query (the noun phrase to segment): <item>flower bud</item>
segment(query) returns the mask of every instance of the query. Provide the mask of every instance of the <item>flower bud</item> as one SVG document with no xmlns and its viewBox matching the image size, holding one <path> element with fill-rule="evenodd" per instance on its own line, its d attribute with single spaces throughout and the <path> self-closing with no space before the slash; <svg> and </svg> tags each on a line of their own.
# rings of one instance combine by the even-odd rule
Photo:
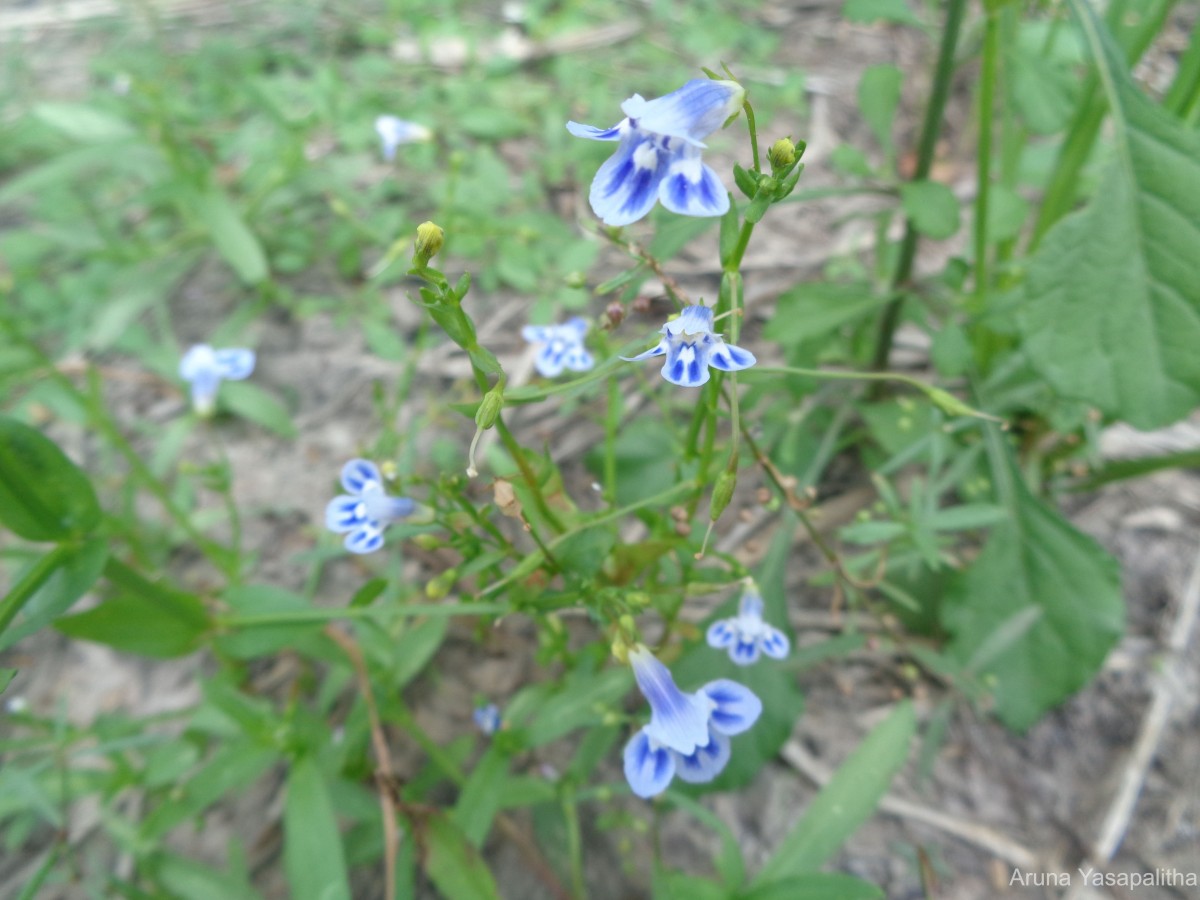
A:
<svg viewBox="0 0 1200 900">
<path fill-rule="evenodd" d="M 781 138 L 774 143 L 768 151 L 768 159 L 774 172 L 786 169 L 796 161 L 796 149 L 794 143 L 788 138 Z"/>
<path fill-rule="evenodd" d="M 710 521 L 716 522 L 730 503 L 736 484 L 737 479 L 736 472 L 728 469 L 721 472 L 717 479 L 713 489 L 710 501 Z"/>
<path fill-rule="evenodd" d="M 494 426 L 503 405 L 503 389 L 498 385 L 485 394 L 475 416 L 475 423 L 480 430 L 488 430 Z"/>
<path fill-rule="evenodd" d="M 414 267 L 426 267 L 430 260 L 440 252 L 444 243 L 444 232 L 442 228 L 429 220 L 418 226 L 413 259 Z"/>
</svg>

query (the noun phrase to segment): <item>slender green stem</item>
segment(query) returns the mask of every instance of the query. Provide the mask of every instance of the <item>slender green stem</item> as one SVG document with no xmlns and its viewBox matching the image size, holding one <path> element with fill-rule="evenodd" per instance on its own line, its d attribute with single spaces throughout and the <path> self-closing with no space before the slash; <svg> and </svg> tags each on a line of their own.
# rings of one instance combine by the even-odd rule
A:
<svg viewBox="0 0 1200 900">
<path fill-rule="evenodd" d="M 576 900 L 585 900 L 587 893 L 583 873 L 581 829 L 576 798 L 573 788 L 564 789 L 562 799 L 562 808 L 565 826 L 572 892 Z"/>
<path fill-rule="evenodd" d="M 926 110 L 918 146 L 917 160 L 913 181 L 927 180 L 931 170 L 953 74 L 958 37 L 965 14 L 967 0 L 950 0 L 934 75 L 930 98 Z M 910 279 L 917 249 L 918 234 L 911 219 L 907 223 L 900 251 L 900 256 L 892 280 L 892 288 L 895 294 L 883 313 L 879 325 L 871 366 L 874 371 L 886 370 L 895 330 L 898 325 L 904 301 L 903 288 Z"/>
<path fill-rule="evenodd" d="M 66 558 L 70 556 L 71 550 L 70 545 L 59 545 L 43 555 L 26 573 L 22 579 L 11 588 L 0 603 L 0 634 L 4 631 L 23 607 L 46 582 Z"/>
<path fill-rule="evenodd" d="M 981 307 L 988 284 L 987 272 L 988 254 L 988 219 L 991 177 L 994 95 L 999 53 L 999 21 L 997 13 L 989 8 L 986 14 L 978 101 L 979 123 L 979 136 L 977 152 L 977 198 L 974 211 L 974 244 L 975 260 L 974 291 L 977 305 Z"/>
<path fill-rule="evenodd" d="M 750 102 L 747 99 L 742 106 L 746 116 L 751 145 L 753 162 L 753 168 L 756 173 L 761 172 L 761 165 L 759 149 L 755 116 Z"/>
<path fill-rule="evenodd" d="M 391 617 L 438 616 L 475 616 L 498 615 L 512 611 L 507 605 L 496 603 L 472 603 L 468 604 L 395 604 L 354 607 L 318 608 L 290 611 L 221 616 L 216 619 L 217 627 L 229 629 L 328 622 L 349 619 L 370 619 Z"/>
</svg>

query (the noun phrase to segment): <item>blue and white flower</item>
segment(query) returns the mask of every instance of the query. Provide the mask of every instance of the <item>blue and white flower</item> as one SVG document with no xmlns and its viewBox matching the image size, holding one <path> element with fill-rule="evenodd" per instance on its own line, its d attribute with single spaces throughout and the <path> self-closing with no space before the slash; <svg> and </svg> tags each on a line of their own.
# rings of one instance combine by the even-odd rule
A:
<svg viewBox="0 0 1200 900">
<path fill-rule="evenodd" d="M 719 128 L 742 107 L 746 91 L 734 81 L 694 79 L 670 94 L 649 101 L 636 94 L 620 105 L 627 118 L 607 130 L 568 121 L 567 128 L 574 136 L 601 141 L 620 141 L 616 152 L 599 169 L 590 188 L 589 200 L 595 214 L 607 225 L 620 227 L 645 217 L 658 199 L 668 209 L 679 214 L 706 217 L 723 215 L 729 208 L 728 192 L 717 173 L 702 161 L 703 139 Z"/>
<path fill-rule="evenodd" d="M 325 514 L 325 526 L 334 533 L 345 534 L 344 545 L 351 553 L 366 554 L 379 549 L 383 543 L 383 532 L 389 524 L 410 515 L 416 506 L 413 500 L 403 497 L 391 497 L 386 494 L 382 475 L 375 463 L 361 459 L 351 459 L 342 469 L 341 482 L 347 493 L 334 497 L 327 506 Z"/>
<path fill-rule="evenodd" d="M 651 706 L 651 720 L 629 741 L 624 750 L 624 772 L 633 792 L 640 797 L 648 798 L 662 793 L 675 775 L 689 783 L 708 783 L 723 770 L 731 755 L 730 736 L 744 732 L 756 722 L 762 710 L 761 700 L 745 686 L 726 679 L 713 680 L 693 693 L 680 692 L 667 668 L 644 646 L 638 645 L 628 653 L 639 688 Z"/>
<path fill-rule="evenodd" d="M 492 736 L 499 730 L 501 723 L 501 714 L 496 704 L 490 703 L 478 707 L 474 710 L 472 716 L 476 725 L 485 736 Z"/>
<path fill-rule="evenodd" d="M 380 138 L 382 146 L 382 154 L 385 160 L 392 161 L 399 146 L 405 144 L 429 140 L 432 136 L 432 132 L 425 126 L 390 115 L 381 115 L 375 119 L 375 129 Z"/>
<path fill-rule="evenodd" d="M 536 345 L 538 349 L 534 361 L 535 367 L 540 374 L 548 378 L 556 377 L 565 370 L 580 372 L 590 370 L 594 365 L 594 359 L 584 346 L 583 339 L 590 325 L 581 317 L 574 317 L 561 325 L 539 326 L 530 325 L 523 328 L 522 335 L 525 340 Z"/>
<path fill-rule="evenodd" d="M 699 387 L 709 380 L 709 366 L 728 373 L 752 367 L 758 361 L 750 351 L 725 343 L 722 334 L 712 332 L 713 311 L 704 305 L 691 305 L 684 308 L 678 318 L 668 321 L 660 331 L 663 336 L 656 346 L 634 357 L 621 357 L 629 361 L 638 361 L 657 356 L 667 356 L 661 373 L 668 382 L 685 387 Z"/>
<path fill-rule="evenodd" d="M 716 649 L 727 649 L 730 659 L 738 665 L 746 666 L 755 663 L 762 653 L 775 659 L 784 659 L 790 650 L 790 641 L 783 632 L 763 619 L 763 601 L 756 587 L 751 583 L 741 596 L 737 616 L 716 621 L 709 628 L 706 636 L 707 644 Z"/>
<path fill-rule="evenodd" d="M 216 350 L 207 344 L 199 344 L 191 347 L 181 359 L 179 370 L 180 377 L 190 383 L 193 409 L 198 415 L 209 416 L 214 411 L 217 391 L 221 380 L 243 380 L 253 372 L 256 360 L 254 351 L 242 348 Z"/>
</svg>

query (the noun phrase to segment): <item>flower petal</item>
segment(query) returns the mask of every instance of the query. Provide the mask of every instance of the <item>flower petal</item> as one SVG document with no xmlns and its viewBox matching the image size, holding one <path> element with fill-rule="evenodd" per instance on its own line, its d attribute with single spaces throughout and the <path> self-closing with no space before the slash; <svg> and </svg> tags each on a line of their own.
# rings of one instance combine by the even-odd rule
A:
<svg viewBox="0 0 1200 900">
<path fill-rule="evenodd" d="M 650 723 L 643 728 L 644 732 L 659 744 L 685 755 L 691 754 L 695 748 L 708 743 L 708 722 L 713 703 L 707 696 L 679 691 L 667 667 L 644 647 L 640 646 L 630 652 L 629 657 L 639 688 L 649 703 L 652 713 Z"/>
<path fill-rule="evenodd" d="M 692 304 L 685 307 L 681 312 L 678 318 L 667 326 L 672 334 L 694 335 L 701 334 L 714 334 L 712 329 L 714 316 L 712 308 L 701 304 Z"/>
<path fill-rule="evenodd" d="M 669 784 L 676 771 L 676 756 L 664 747 L 655 748 L 644 728 L 632 737 L 624 749 L 624 771 L 633 793 L 640 797 L 649 798 L 662 792 Z"/>
<path fill-rule="evenodd" d="M 608 129 L 602 129 L 594 126 L 568 121 L 566 125 L 567 130 L 574 136 L 587 139 L 601 141 L 610 141 L 619 140 L 623 134 L 623 128 L 628 120 L 624 120 Z"/>
<path fill-rule="evenodd" d="M 479 730 L 485 735 L 491 736 L 500 728 L 501 717 L 499 709 L 495 704 L 490 703 L 483 706 L 478 707 L 473 711 L 472 718 Z"/>
<path fill-rule="evenodd" d="M 657 345 L 633 357 L 619 357 L 625 361 L 639 361 L 663 355 L 668 352 L 668 343 L 666 339 L 661 339 Z"/>
<path fill-rule="evenodd" d="M 336 533 L 346 533 L 354 530 L 367 523 L 364 505 L 360 496 L 352 496 L 343 494 L 333 498 L 326 507 L 325 516 L 325 525 L 327 529 Z"/>
<path fill-rule="evenodd" d="M 557 326 L 545 326 L 527 325 L 522 328 L 522 336 L 525 341 L 531 343 L 544 343 L 552 340 L 557 330 Z"/>
<path fill-rule="evenodd" d="M 731 646 L 737 638 L 737 634 L 733 620 L 723 619 L 712 623 L 709 627 L 706 634 L 706 641 L 709 646 L 716 649 L 723 649 Z"/>
<path fill-rule="evenodd" d="M 675 774 L 682 780 L 689 783 L 704 783 L 712 781 L 725 767 L 731 756 L 731 743 L 729 737 L 718 732 L 712 732 L 709 744 L 698 748 L 689 756 L 680 755 L 676 761 Z"/>
<path fill-rule="evenodd" d="M 589 329 L 589 324 L 583 317 L 575 316 L 569 319 L 559 327 L 563 337 L 577 341 L 582 341 Z"/>
<path fill-rule="evenodd" d="M 239 348 L 215 350 L 215 361 L 217 370 L 222 379 L 233 380 L 241 380 L 246 378 L 253 372 L 256 361 L 256 356 L 253 350 Z"/>
<path fill-rule="evenodd" d="M 662 369 L 662 375 L 668 382 L 685 387 L 699 387 L 709 380 L 708 364 L 709 346 L 700 342 L 672 341 L 668 348 L 667 359 Z"/>
<path fill-rule="evenodd" d="M 760 653 L 759 639 L 755 637 L 739 637 L 738 641 L 729 649 L 730 659 L 736 664 L 742 666 L 752 665 L 758 660 Z"/>
<path fill-rule="evenodd" d="M 366 518 L 376 524 L 382 526 L 406 517 L 412 513 L 415 508 L 415 502 L 408 497 L 392 497 L 387 495 L 380 486 L 374 483 L 369 483 L 365 488 L 361 498 L 366 511 Z"/>
<path fill-rule="evenodd" d="M 218 373 L 213 369 L 202 369 L 195 372 L 191 381 L 191 387 L 190 391 L 193 409 L 200 415 L 208 415 L 212 413 L 215 407 L 215 400 L 220 381 Z"/>
<path fill-rule="evenodd" d="M 724 371 L 737 371 L 746 369 L 756 364 L 757 360 L 752 352 L 736 346 L 727 344 L 718 338 L 712 347 L 708 363 L 714 368 Z"/>
<path fill-rule="evenodd" d="M 736 82 L 705 79 L 692 79 L 676 91 L 649 101 L 636 94 L 620 106 L 636 128 L 657 134 L 678 137 L 697 144 L 718 128 L 743 105 L 745 90 Z"/>
<path fill-rule="evenodd" d="M 671 163 L 666 177 L 659 187 L 659 201 L 670 211 L 683 215 L 706 217 L 722 216 L 728 211 L 730 202 L 727 190 L 714 170 L 702 162 L 697 152 L 678 158 Z"/>
<path fill-rule="evenodd" d="M 206 344 L 200 344 L 190 347 L 181 359 L 179 369 L 179 374 L 182 379 L 191 382 L 205 373 L 216 373 L 216 367 L 215 354 L 212 347 Z"/>
<path fill-rule="evenodd" d="M 762 702 L 750 689 L 736 682 L 726 679 L 719 679 L 705 685 L 698 693 L 707 697 L 715 706 L 711 713 L 710 725 L 713 731 L 729 735 L 739 734 L 750 728 L 762 713 Z"/>
<path fill-rule="evenodd" d="M 764 606 L 761 596 L 754 589 L 747 589 L 742 595 L 739 601 L 739 617 L 745 617 L 757 620 L 761 620 Z"/>
<path fill-rule="evenodd" d="M 560 340 L 556 339 L 543 345 L 539 350 L 534 359 L 535 368 L 543 377 L 552 378 L 558 376 L 563 371 L 566 352 L 569 348 Z"/>
<path fill-rule="evenodd" d="M 582 344 L 575 344 L 569 348 L 564 358 L 564 364 L 566 368 L 572 371 L 579 372 L 588 371 L 594 367 L 595 361 L 591 353 L 584 348 Z"/>
<path fill-rule="evenodd" d="M 590 189 L 589 202 L 596 215 L 606 224 L 613 226 L 626 225 L 643 218 L 656 203 L 660 183 L 667 172 L 667 165 L 654 140 L 641 135 L 633 134 L 623 140 L 618 149 L 598 170 Z"/>
<path fill-rule="evenodd" d="M 789 639 L 782 631 L 768 624 L 763 624 L 764 632 L 760 640 L 763 653 L 775 659 L 783 659 L 787 657 L 790 647 Z"/>
<path fill-rule="evenodd" d="M 344 545 L 347 550 L 356 554 L 364 554 L 376 551 L 383 545 L 383 529 L 371 523 L 365 523 L 347 534 L 344 540 Z"/>
<path fill-rule="evenodd" d="M 346 491 L 351 494 L 362 494 L 364 488 L 369 481 L 382 486 L 383 482 L 382 476 L 377 466 L 373 462 L 357 458 L 349 461 L 344 466 L 341 473 L 341 482 Z"/>
</svg>

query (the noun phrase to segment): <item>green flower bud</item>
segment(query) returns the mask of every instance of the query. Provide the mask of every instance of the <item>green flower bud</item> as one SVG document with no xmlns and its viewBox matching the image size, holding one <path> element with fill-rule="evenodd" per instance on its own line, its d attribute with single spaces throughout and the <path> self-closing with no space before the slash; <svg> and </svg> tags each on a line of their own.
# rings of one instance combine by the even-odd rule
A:
<svg viewBox="0 0 1200 900">
<path fill-rule="evenodd" d="M 781 138 L 774 143 L 768 151 L 768 159 L 774 171 L 785 169 L 792 165 L 796 159 L 796 149 L 794 143 L 788 138 Z"/>
<path fill-rule="evenodd" d="M 427 266 L 430 260 L 440 252 L 444 243 L 444 232 L 442 228 L 429 220 L 418 226 L 413 258 L 413 266 L 420 268 Z"/>
<path fill-rule="evenodd" d="M 498 385 L 485 394 L 477 410 L 475 417 L 475 423 L 480 430 L 488 430 L 494 426 L 503 405 L 503 389 Z"/>
<path fill-rule="evenodd" d="M 736 472 L 727 469 L 721 472 L 714 486 L 710 500 L 710 521 L 716 522 L 730 503 L 736 484 L 737 479 Z"/>
</svg>

